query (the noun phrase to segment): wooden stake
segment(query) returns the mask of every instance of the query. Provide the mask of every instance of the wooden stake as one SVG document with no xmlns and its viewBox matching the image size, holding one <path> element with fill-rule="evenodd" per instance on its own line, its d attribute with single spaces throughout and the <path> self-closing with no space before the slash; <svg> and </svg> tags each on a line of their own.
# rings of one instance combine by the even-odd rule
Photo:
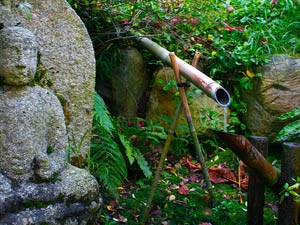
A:
<svg viewBox="0 0 300 225">
<path fill-rule="evenodd" d="M 300 161 L 300 144 L 292 143 L 283 143 L 283 152 L 281 166 L 281 174 L 279 183 L 282 188 L 285 183 L 291 185 L 295 183 L 292 179 L 300 176 L 300 167 L 299 169 Z M 281 204 L 279 204 L 278 218 L 278 225 L 294 225 L 299 224 L 298 211 L 299 213 L 299 202 L 296 202 L 292 196 L 288 196 L 284 198 Z M 295 192 L 299 193 L 299 189 L 296 189 Z"/>
<path fill-rule="evenodd" d="M 247 225 L 263 225 L 263 212 L 264 204 L 265 200 L 264 195 L 265 186 L 262 180 L 251 170 L 250 169 L 249 176 L 248 190 L 247 199 Z M 253 145 L 263 156 L 267 156 L 268 150 L 268 138 L 264 137 L 253 136 L 249 138 L 249 140 Z"/>
</svg>

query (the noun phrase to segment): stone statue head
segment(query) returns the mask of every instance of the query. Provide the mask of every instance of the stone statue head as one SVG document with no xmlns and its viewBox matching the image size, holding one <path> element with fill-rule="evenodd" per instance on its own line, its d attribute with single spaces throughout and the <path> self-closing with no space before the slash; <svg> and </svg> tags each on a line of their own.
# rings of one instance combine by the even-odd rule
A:
<svg viewBox="0 0 300 225">
<path fill-rule="evenodd" d="M 36 72 L 37 64 L 37 44 L 35 36 L 32 32 L 27 29 L 20 27 L 10 27 L 0 30 L 0 78 L 4 84 L 15 86 L 21 86 L 26 85 L 31 82 L 34 78 Z"/>
</svg>

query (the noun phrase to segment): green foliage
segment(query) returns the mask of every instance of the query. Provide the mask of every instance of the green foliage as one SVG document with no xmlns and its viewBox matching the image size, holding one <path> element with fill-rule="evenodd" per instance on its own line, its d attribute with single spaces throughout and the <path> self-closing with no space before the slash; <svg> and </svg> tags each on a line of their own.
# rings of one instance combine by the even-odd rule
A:
<svg viewBox="0 0 300 225">
<path fill-rule="evenodd" d="M 291 196 L 294 200 L 296 202 L 300 202 L 299 188 L 300 186 L 300 177 L 296 177 L 296 178 L 292 180 L 295 182 L 294 184 L 290 185 L 287 183 L 284 184 L 283 189 L 279 194 L 280 198 L 280 202 L 281 204 L 284 199 L 285 198 Z"/>
<path fill-rule="evenodd" d="M 106 132 L 111 135 L 115 129 L 113 122 L 113 120 L 110 115 L 110 113 L 106 107 L 105 103 L 101 97 L 96 93 L 94 95 L 94 112 L 93 116 L 94 120 L 99 127 L 100 127 Z"/>
<path fill-rule="evenodd" d="M 94 126 L 91 151 L 88 161 L 88 168 L 104 187 L 106 187 L 112 194 L 116 195 L 118 186 L 122 183 L 123 179 L 127 177 L 127 170 L 126 162 L 128 161 L 131 166 L 135 161 L 143 173 L 145 177 L 149 178 L 153 175 L 148 164 L 148 163 L 141 152 L 139 148 L 135 147 L 134 142 L 138 142 L 142 144 L 147 140 L 151 140 L 158 143 L 165 137 L 164 131 L 150 126 L 146 127 L 141 124 L 145 121 L 137 118 L 134 123 L 132 119 L 130 120 L 131 124 L 128 124 L 129 120 L 125 121 L 114 119 L 111 116 L 102 98 L 95 92 L 94 99 Z"/>
<path fill-rule="evenodd" d="M 127 177 L 127 172 L 126 163 L 121 151 L 118 145 L 114 139 L 115 126 L 113 124 L 113 120 L 110 115 L 102 98 L 95 92 L 94 99 L 94 126 L 91 150 L 89 158 L 89 170 L 98 180 L 106 189 L 116 196 L 117 194 L 117 189 L 122 183 L 123 179 Z"/>
<path fill-rule="evenodd" d="M 245 104 L 240 97 L 240 89 L 252 89 L 252 78 L 262 76 L 255 71 L 257 66 L 268 63 L 273 54 L 287 53 L 296 55 L 300 53 L 300 42 L 299 38 L 300 18 L 299 10 L 300 6 L 300 0 L 270 1 L 235 0 L 229 1 L 213 0 L 203 1 L 181 0 L 171 1 L 128 0 L 120 1 L 105 1 L 69 0 L 70 4 L 75 8 L 85 23 L 93 40 L 96 52 L 101 52 L 115 44 L 135 45 L 131 40 L 136 32 L 143 35 L 150 35 L 153 40 L 170 51 L 174 51 L 181 59 L 190 60 L 196 51 L 201 52 L 204 66 L 204 72 L 216 80 L 222 81 L 222 85 L 227 88 L 233 97 L 230 112 L 234 114 L 234 124 L 236 132 L 244 132 L 246 128 L 239 118 L 245 111 Z M 147 55 L 148 64 L 157 65 L 157 59 L 152 58 Z M 96 60 L 99 62 L 105 62 L 109 63 L 109 61 Z M 106 75 L 105 71 L 99 74 Z"/>
<path fill-rule="evenodd" d="M 17 7 L 19 13 L 22 14 L 24 13 L 28 22 L 31 22 L 31 8 L 32 8 L 31 4 L 26 1 L 23 2 L 18 5 L 18 9 Z"/>
<path fill-rule="evenodd" d="M 275 141 L 282 142 L 288 142 L 286 141 L 295 142 L 299 142 L 300 136 L 300 120 L 298 119 L 289 123 L 280 130 L 276 138 L 275 137 Z M 300 108 L 297 107 L 292 110 L 291 111 L 281 115 L 279 118 L 281 120 L 285 120 L 292 119 L 300 116 Z"/>
<path fill-rule="evenodd" d="M 71 136 L 71 139 L 67 147 L 67 158 L 68 160 L 71 164 L 80 168 L 84 168 L 85 167 L 87 162 L 86 161 L 85 157 L 81 151 L 85 140 L 89 137 L 91 131 L 87 130 L 80 139 L 79 142 L 76 139 L 73 133 Z M 52 150 L 50 149 L 49 149 L 50 152 Z M 48 152 L 48 148 L 47 151 Z"/>
</svg>

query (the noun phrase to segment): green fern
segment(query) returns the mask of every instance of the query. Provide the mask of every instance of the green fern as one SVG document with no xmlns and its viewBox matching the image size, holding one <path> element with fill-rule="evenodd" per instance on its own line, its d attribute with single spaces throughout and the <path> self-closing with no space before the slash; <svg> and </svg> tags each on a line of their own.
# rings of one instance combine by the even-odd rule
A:
<svg viewBox="0 0 300 225">
<path fill-rule="evenodd" d="M 115 126 L 108 110 L 107 109 L 105 104 L 101 97 L 95 92 L 94 99 L 94 113 L 93 115 L 95 128 L 93 132 L 91 151 L 89 158 L 89 170 L 108 191 L 115 196 L 117 196 L 117 189 L 122 183 L 123 179 L 127 177 L 127 172 L 126 163 L 121 151 L 119 147 L 114 138 L 113 134 L 115 130 Z"/>
<path fill-rule="evenodd" d="M 121 142 L 125 149 L 125 152 L 130 164 L 132 165 L 135 159 L 134 156 L 134 150 L 130 142 L 131 141 L 128 141 L 124 135 L 120 134 L 119 133 L 119 137 Z"/>
<path fill-rule="evenodd" d="M 145 159 L 144 157 L 139 150 L 135 149 L 134 154 L 135 159 L 136 159 L 138 164 L 146 178 L 148 178 L 152 177 L 152 173 L 149 167 L 148 163 Z"/>
<path fill-rule="evenodd" d="M 300 138 L 300 120 L 296 120 L 288 124 L 284 127 L 281 129 L 276 138 L 275 141 L 282 142 L 288 142 L 286 141 L 295 142 L 299 142 Z"/>
<path fill-rule="evenodd" d="M 101 98 L 99 94 L 95 93 L 94 96 L 94 109 L 93 118 L 99 128 L 100 126 L 102 130 L 103 129 L 108 133 L 112 135 L 112 133 L 115 129 L 114 124 L 113 126 L 113 121 L 103 99 Z"/>
<path fill-rule="evenodd" d="M 134 162 L 136 160 L 145 177 L 150 178 L 152 175 L 152 173 L 149 167 L 148 163 L 140 151 L 140 150 L 134 147 L 129 140 L 127 140 L 125 136 L 121 134 L 119 134 L 120 140 L 125 149 L 126 155 L 130 163 L 131 166 Z"/>
<path fill-rule="evenodd" d="M 122 183 L 123 179 L 127 177 L 127 173 L 126 160 L 128 159 L 130 166 L 136 161 L 146 178 L 152 177 L 152 174 L 147 162 L 140 150 L 133 145 L 131 141 L 131 136 L 140 132 L 140 136 L 145 136 L 155 142 L 159 142 L 159 138 L 165 138 L 165 134 L 163 130 L 148 128 L 140 127 L 132 129 L 127 127 L 129 125 L 120 123 L 112 118 L 102 98 L 95 92 L 94 99 L 94 107 L 93 120 L 94 126 L 91 150 L 88 160 L 88 169 L 109 192 L 117 197 L 117 189 Z M 121 151 L 125 149 L 125 153 Z"/>
<path fill-rule="evenodd" d="M 276 141 L 281 142 L 285 142 L 289 141 L 294 142 L 299 142 L 300 136 L 300 120 L 298 119 L 288 124 L 281 129 L 278 134 L 275 140 Z M 300 115 L 300 108 L 297 107 L 292 110 L 278 117 L 281 120 L 285 120 L 294 118 Z"/>
</svg>

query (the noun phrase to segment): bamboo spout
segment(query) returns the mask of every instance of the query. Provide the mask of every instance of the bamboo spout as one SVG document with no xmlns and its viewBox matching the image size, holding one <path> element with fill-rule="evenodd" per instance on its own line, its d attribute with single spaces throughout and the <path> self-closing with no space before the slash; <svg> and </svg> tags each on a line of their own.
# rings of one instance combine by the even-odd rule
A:
<svg viewBox="0 0 300 225">
<path fill-rule="evenodd" d="M 277 182 L 278 184 L 279 174 L 278 170 L 269 163 L 263 156 L 251 143 L 248 139 L 243 136 L 229 133 L 220 131 L 216 131 L 212 131 L 217 135 L 219 139 L 223 142 L 251 169 L 252 169 L 255 174 L 267 185 L 272 188 L 276 188 Z"/>
<path fill-rule="evenodd" d="M 176 56 L 176 61 L 178 65 L 180 71 L 183 76 L 199 88 L 204 91 L 207 95 L 215 100 L 220 106 L 224 107 L 228 107 L 230 104 L 230 96 L 226 89 L 207 76 L 203 73 L 198 70 L 184 61 L 177 57 Z M 168 65 L 173 66 L 169 57 L 170 52 L 154 42 L 149 39 L 145 37 L 138 37 L 137 40 L 139 42 L 146 48 L 159 58 L 164 63 Z"/>
</svg>

